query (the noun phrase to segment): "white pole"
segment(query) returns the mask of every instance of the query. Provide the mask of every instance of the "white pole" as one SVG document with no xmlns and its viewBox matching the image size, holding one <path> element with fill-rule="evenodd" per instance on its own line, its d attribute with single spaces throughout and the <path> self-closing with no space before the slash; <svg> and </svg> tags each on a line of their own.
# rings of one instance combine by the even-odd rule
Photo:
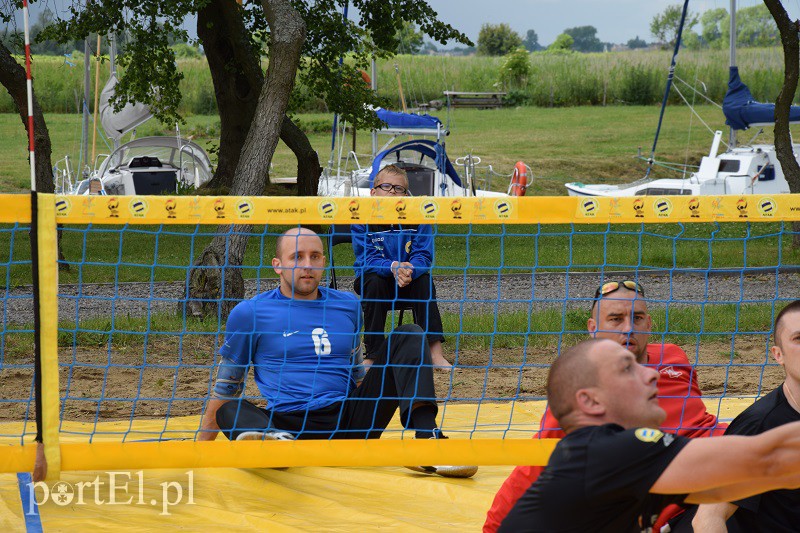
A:
<svg viewBox="0 0 800 533">
<path fill-rule="evenodd" d="M 35 160 L 34 137 L 33 101 L 31 67 L 30 38 L 28 0 L 23 0 L 24 33 L 26 74 L 27 104 L 28 110 L 28 125 L 30 170 L 31 182 L 31 191 L 37 191 L 36 183 Z"/>
</svg>

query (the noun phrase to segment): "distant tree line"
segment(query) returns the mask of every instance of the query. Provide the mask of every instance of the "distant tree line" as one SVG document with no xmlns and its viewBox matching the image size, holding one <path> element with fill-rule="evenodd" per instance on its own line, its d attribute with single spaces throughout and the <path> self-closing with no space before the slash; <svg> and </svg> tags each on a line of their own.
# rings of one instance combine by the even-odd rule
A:
<svg viewBox="0 0 800 533">
<path fill-rule="evenodd" d="M 727 48 L 730 40 L 730 15 L 725 8 L 714 8 L 699 14 L 688 12 L 684 25 L 682 44 L 690 49 L 700 49 L 704 48 L 717 49 Z M 752 47 L 775 46 L 780 45 L 780 37 L 777 26 L 767 7 L 763 4 L 737 9 L 736 18 L 737 47 Z M 652 19 L 650 29 L 657 42 L 666 47 L 674 46 L 683 6 L 676 4 L 668 7 Z"/>
</svg>

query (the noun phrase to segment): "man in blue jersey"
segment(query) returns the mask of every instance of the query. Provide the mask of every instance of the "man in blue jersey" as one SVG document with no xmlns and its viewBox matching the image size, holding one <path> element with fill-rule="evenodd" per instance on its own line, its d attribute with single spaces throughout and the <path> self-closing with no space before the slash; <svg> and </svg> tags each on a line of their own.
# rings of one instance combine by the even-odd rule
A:
<svg viewBox="0 0 800 533">
<path fill-rule="evenodd" d="M 231 440 L 275 439 L 379 438 L 399 407 L 401 423 L 419 438 L 444 438 L 435 421 L 437 408 L 429 351 L 422 330 L 414 324 L 401 327 L 383 345 L 360 384 L 356 386 L 360 341 L 360 308 L 355 295 L 319 286 L 325 264 L 322 241 L 314 232 L 304 228 L 292 228 L 279 237 L 272 265 L 280 279 L 280 287 L 237 304 L 229 316 L 215 386 L 204 415 L 199 440 L 214 440 L 219 430 Z M 252 365 L 257 386 L 268 406 L 261 408 L 241 398 L 247 372 Z M 430 466 L 411 469 L 451 477 L 471 477 L 478 469 L 473 466 Z"/>
<path fill-rule="evenodd" d="M 384 339 L 386 316 L 396 299 L 410 301 L 418 324 L 426 332 L 433 364 L 441 369 L 453 366 L 444 358 L 442 347 L 443 335 L 442 323 L 436 299 L 436 292 L 430 273 L 433 257 L 432 229 L 430 225 L 353 225 L 351 229 L 355 261 L 355 291 L 362 296 L 362 305 L 364 312 L 364 340 L 367 359 L 372 359 L 374 353 L 379 352 Z M 371 192 L 371 196 L 388 197 L 403 197 L 408 195 L 408 180 L 405 170 L 394 165 L 387 165 L 376 174 Z"/>
</svg>

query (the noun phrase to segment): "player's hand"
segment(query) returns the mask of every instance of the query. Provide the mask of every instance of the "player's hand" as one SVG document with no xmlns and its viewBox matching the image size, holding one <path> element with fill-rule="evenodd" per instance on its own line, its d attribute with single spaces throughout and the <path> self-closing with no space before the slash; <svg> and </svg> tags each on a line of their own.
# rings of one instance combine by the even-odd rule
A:
<svg viewBox="0 0 800 533">
<path fill-rule="evenodd" d="M 398 265 L 397 269 L 397 273 L 396 277 L 399 287 L 404 287 L 410 284 L 412 280 L 414 266 L 412 264 L 407 262 L 403 262 Z"/>
</svg>

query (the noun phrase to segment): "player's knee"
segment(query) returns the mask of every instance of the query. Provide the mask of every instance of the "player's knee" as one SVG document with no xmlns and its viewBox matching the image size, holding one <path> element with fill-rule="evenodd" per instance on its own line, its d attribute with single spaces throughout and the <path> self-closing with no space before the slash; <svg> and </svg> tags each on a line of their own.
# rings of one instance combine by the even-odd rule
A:
<svg viewBox="0 0 800 533">
<path fill-rule="evenodd" d="M 413 324 L 404 324 L 400 326 L 395 329 L 395 333 L 399 333 L 412 336 L 422 336 L 424 332 L 420 326 L 412 323 Z"/>
<path fill-rule="evenodd" d="M 391 360 L 396 363 L 400 363 L 403 361 L 414 362 L 418 363 L 425 360 L 425 350 L 426 340 L 424 332 L 417 324 L 405 324 L 395 329 L 389 336 Z"/>
</svg>

